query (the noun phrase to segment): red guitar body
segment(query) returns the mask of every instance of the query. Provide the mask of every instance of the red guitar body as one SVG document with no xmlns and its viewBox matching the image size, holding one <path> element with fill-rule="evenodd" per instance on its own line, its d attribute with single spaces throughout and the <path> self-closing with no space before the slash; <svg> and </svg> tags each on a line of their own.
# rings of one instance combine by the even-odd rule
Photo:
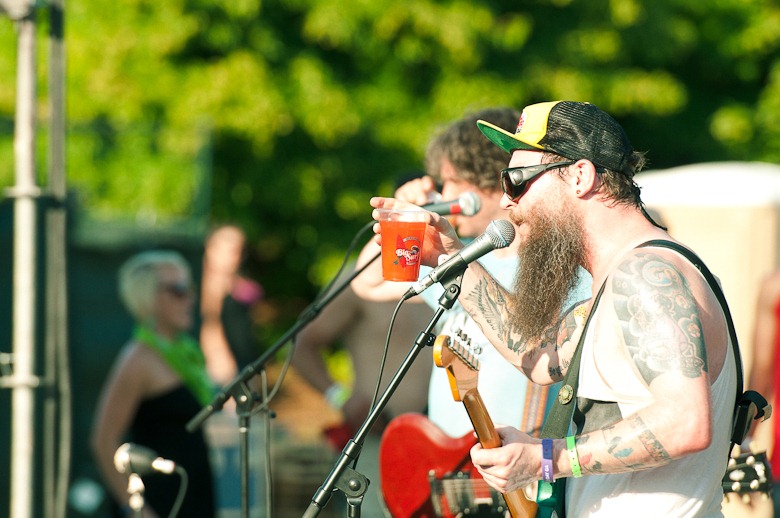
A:
<svg viewBox="0 0 780 518">
<path fill-rule="evenodd" d="M 447 435 L 423 415 L 410 413 L 401 415 L 393 419 L 383 433 L 379 455 L 381 487 L 386 506 L 394 518 L 431 518 L 440 517 L 453 518 L 466 507 L 471 506 L 471 516 L 482 515 L 474 512 L 476 504 L 486 507 L 498 506 L 505 508 L 499 496 L 488 487 L 471 463 L 469 453 L 476 440 L 471 432 L 459 438 L 453 438 Z M 496 515 L 503 515 L 503 511 L 498 510 Z"/>
</svg>

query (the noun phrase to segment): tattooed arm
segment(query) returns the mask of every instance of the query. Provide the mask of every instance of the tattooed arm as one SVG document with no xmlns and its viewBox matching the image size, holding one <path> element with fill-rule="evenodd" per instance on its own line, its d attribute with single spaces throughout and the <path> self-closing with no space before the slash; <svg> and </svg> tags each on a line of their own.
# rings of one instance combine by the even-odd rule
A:
<svg viewBox="0 0 780 518">
<path fill-rule="evenodd" d="M 681 273 L 679 264 L 657 253 L 639 252 L 624 261 L 610 281 L 599 305 L 606 311 L 612 308 L 622 330 L 615 343 L 597 343 L 599 369 L 610 369 L 609 375 L 638 376 L 648 389 L 652 402 L 646 407 L 615 422 L 599 426 L 586 422 L 586 433 L 576 436 L 577 448 L 583 475 L 629 472 L 662 466 L 675 459 L 707 448 L 712 440 L 712 414 L 707 357 L 699 306 L 688 283 Z M 477 446 L 472 451 L 472 460 L 488 483 L 500 490 L 514 490 L 541 479 L 541 449 L 537 440 L 510 428 L 502 428 L 500 432 L 504 446 L 489 451 Z M 565 440 L 554 440 L 555 473 L 563 477 L 572 475 Z M 704 309 L 709 313 L 717 308 L 708 306 Z"/>
<path fill-rule="evenodd" d="M 616 424 L 580 438 L 585 454 L 581 456 L 584 469 L 595 474 L 611 465 L 610 472 L 647 468 L 667 463 L 672 458 L 706 448 L 711 440 L 711 407 L 707 355 L 698 306 L 687 281 L 674 262 L 654 252 L 638 252 L 622 263 L 612 279 L 612 300 L 615 313 L 621 324 L 626 367 L 638 373 L 652 394 L 655 403 Z"/>
<path fill-rule="evenodd" d="M 472 263 L 463 278 L 460 302 L 493 345 L 507 361 L 523 371 L 529 379 L 538 384 L 547 385 L 561 380 L 566 373 L 571 357 L 580 337 L 590 301 L 580 303 L 570 308 L 548 327 L 540 339 L 527 339 L 520 334 L 514 321 L 506 290 L 477 263 Z"/>
</svg>

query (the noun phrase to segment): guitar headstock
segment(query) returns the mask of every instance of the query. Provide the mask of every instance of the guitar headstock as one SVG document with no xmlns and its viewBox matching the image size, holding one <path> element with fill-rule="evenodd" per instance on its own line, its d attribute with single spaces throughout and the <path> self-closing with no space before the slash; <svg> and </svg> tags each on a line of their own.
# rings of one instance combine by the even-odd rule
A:
<svg viewBox="0 0 780 518">
<path fill-rule="evenodd" d="M 722 481 L 722 487 L 725 494 L 733 493 L 744 496 L 750 493 L 769 493 L 772 488 L 772 476 L 766 452 L 749 452 L 730 457 L 727 470 Z"/>
<path fill-rule="evenodd" d="M 458 332 L 455 336 L 439 335 L 434 342 L 433 351 L 434 362 L 439 367 L 447 369 L 448 376 L 453 397 L 457 401 L 461 401 L 466 392 L 477 387 L 479 364 L 479 360 L 469 347 L 470 340 L 463 332 Z"/>
</svg>

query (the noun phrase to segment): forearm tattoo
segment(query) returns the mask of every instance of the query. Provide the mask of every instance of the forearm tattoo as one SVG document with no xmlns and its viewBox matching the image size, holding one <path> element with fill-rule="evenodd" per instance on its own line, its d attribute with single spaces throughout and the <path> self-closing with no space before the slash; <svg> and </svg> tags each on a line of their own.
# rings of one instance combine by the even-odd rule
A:
<svg viewBox="0 0 780 518">
<path fill-rule="evenodd" d="M 631 429 L 628 436 L 616 434 L 614 425 L 603 430 L 604 440 L 608 446 L 607 451 L 610 455 L 619 461 L 626 467 L 632 470 L 648 468 L 660 463 L 664 464 L 669 461 L 671 457 L 660 442 L 639 416 L 635 414 L 625 420 Z M 647 464 L 641 452 L 635 452 L 631 444 L 633 440 L 638 440 L 652 461 Z M 635 454 L 641 455 L 636 459 Z"/>
<path fill-rule="evenodd" d="M 605 469 L 602 462 L 591 453 L 581 453 L 580 458 L 580 463 L 583 470 L 591 474 L 600 474 L 611 472 L 641 470 L 668 463 L 672 458 L 665 448 L 643 421 L 640 416 L 635 414 L 625 420 L 629 428 L 622 435 L 616 431 L 618 425 L 608 426 L 601 431 L 606 448 L 605 453 L 621 463 L 624 469 Z M 584 435 L 577 438 L 578 446 L 583 447 L 588 443 L 592 435 Z M 636 444 L 637 440 L 641 445 L 641 449 L 637 449 L 631 444 Z M 645 452 L 649 458 L 645 457 Z"/>
<path fill-rule="evenodd" d="M 577 329 L 582 326 L 587 309 L 587 301 L 573 306 L 562 315 L 560 319 L 548 328 L 541 339 L 528 340 L 521 335 L 514 323 L 507 300 L 497 283 L 482 279 L 464 298 L 473 303 L 487 326 L 496 334 L 509 350 L 524 356 L 528 362 L 532 363 L 538 355 L 548 349 L 551 354 L 548 372 L 552 379 L 561 379 L 570 362 L 571 353 L 560 355 L 560 349 L 570 343 L 572 337 Z M 483 324 L 477 320 L 482 329 Z"/>
<path fill-rule="evenodd" d="M 616 314 L 621 321 L 624 339 L 629 352 L 645 381 L 649 384 L 658 376 L 666 372 L 676 371 L 689 378 L 695 378 L 707 371 L 706 352 L 698 310 L 688 284 L 674 264 L 654 253 L 641 253 L 622 263 L 614 275 L 612 287 Z"/>
<path fill-rule="evenodd" d="M 581 452 L 579 456 L 579 459 L 582 470 L 590 474 L 602 474 L 604 471 L 602 464 L 599 460 L 594 458 L 593 454 L 584 452 L 582 447 L 586 445 L 589 441 L 590 437 L 589 435 L 583 435 L 578 437 L 577 438 L 577 444 L 580 448 Z"/>
<path fill-rule="evenodd" d="M 646 425 L 639 415 L 634 414 L 627 419 L 628 422 L 637 434 L 638 439 L 642 444 L 652 460 L 659 463 L 665 463 L 671 459 L 669 454 L 661 443 Z"/>
<path fill-rule="evenodd" d="M 491 330 L 497 334 L 506 344 L 509 349 L 518 353 L 525 353 L 525 343 L 517 339 L 512 332 L 511 319 L 507 312 L 508 302 L 495 282 L 491 283 L 482 278 L 473 290 L 467 294 L 466 299 L 475 304 L 482 317 Z"/>
</svg>

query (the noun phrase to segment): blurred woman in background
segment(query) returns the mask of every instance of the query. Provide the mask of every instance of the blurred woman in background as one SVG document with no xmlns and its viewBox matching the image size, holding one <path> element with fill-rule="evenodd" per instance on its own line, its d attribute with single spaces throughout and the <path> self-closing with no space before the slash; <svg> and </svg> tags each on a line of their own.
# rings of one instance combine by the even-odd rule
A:
<svg viewBox="0 0 780 518">
<path fill-rule="evenodd" d="M 178 516 L 212 518 L 215 513 L 214 491 L 206 441 L 200 429 L 192 433 L 185 430 L 186 423 L 214 396 L 214 386 L 207 374 L 202 353 L 196 341 L 187 332 L 192 328 L 195 299 L 190 268 L 182 256 L 172 251 L 149 251 L 133 256 L 119 270 L 119 291 L 122 301 L 136 322 L 133 335 L 121 351 L 103 387 L 93 427 L 91 441 L 92 451 L 104 480 L 124 516 L 128 516 L 128 476 L 118 472 L 113 461 L 115 453 L 122 442 L 127 441 L 152 449 L 159 456 L 173 461 L 187 472 L 188 487 Z M 143 477 L 145 505 L 143 517 L 167 517 L 177 497 L 182 480 L 176 475 L 151 474 Z"/>
</svg>

